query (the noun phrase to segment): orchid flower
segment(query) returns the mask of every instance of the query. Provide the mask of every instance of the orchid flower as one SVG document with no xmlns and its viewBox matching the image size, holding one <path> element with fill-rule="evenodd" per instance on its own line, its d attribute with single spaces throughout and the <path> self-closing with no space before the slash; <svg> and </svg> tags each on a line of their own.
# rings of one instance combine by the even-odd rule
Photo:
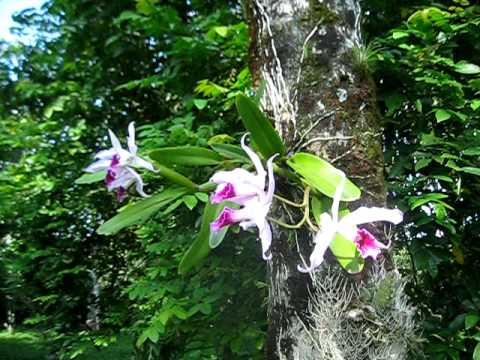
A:
<svg viewBox="0 0 480 360">
<path fill-rule="evenodd" d="M 230 171 L 220 171 L 214 174 L 210 180 L 218 185 L 211 199 L 212 204 L 217 204 L 226 200 L 231 201 L 241 206 L 241 209 L 234 209 L 226 206 L 215 221 L 211 223 L 211 231 L 215 232 L 226 226 L 237 223 L 245 230 L 251 227 L 256 226 L 259 232 L 259 237 L 261 241 L 263 258 L 266 260 L 271 260 L 271 255 L 269 251 L 272 239 L 272 234 L 270 226 L 266 219 L 268 213 L 270 209 L 273 197 L 275 186 L 273 171 L 273 161 L 276 155 L 269 158 L 267 162 L 267 172 L 263 167 L 259 156 L 245 144 L 246 133 L 241 140 L 241 145 L 251 160 L 256 170 L 256 175 L 240 167 Z"/>
<path fill-rule="evenodd" d="M 108 132 L 112 145 L 110 149 L 100 151 L 95 156 L 97 160 L 85 169 L 86 172 L 95 172 L 107 170 L 105 181 L 108 190 L 111 191 L 117 188 L 117 199 L 120 203 L 125 198 L 127 189 L 134 183 L 137 192 L 144 197 L 148 196 L 143 190 L 143 181 L 141 177 L 132 167 L 138 167 L 147 169 L 151 171 L 156 171 L 151 163 L 139 157 L 137 154 L 138 147 L 135 143 L 135 131 L 134 124 L 132 121 L 127 128 L 129 134 L 127 138 L 128 150 L 123 149 L 118 138 L 109 128 Z"/>
<path fill-rule="evenodd" d="M 380 221 L 385 221 L 397 224 L 403 220 L 403 215 L 401 211 L 397 209 L 389 209 L 377 207 L 361 207 L 338 220 L 339 205 L 344 188 L 345 182 L 345 174 L 341 172 L 342 177 L 334 195 L 331 211 L 331 215 L 323 212 L 320 216 L 320 231 L 314 236 L 314 249 L 310 257 L 310 266 L 306 268 L 298 265 L 298 270 L 302 272 L 311 272 L 323 262 L 325 252 L 334 238 L 338 234 L 355 243 L 362 257 L 365 258 L 369 257 L 376 259 L 382 250 L 390 247 L 380 242 L 369 232 L 365 229 L 356 227 L 358 225 Z"/>
</svg>

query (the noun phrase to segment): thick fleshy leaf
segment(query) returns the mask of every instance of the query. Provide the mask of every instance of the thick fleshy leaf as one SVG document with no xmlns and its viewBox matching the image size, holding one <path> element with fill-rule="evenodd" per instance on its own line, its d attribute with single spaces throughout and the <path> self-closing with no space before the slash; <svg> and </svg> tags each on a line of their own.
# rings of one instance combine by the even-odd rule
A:
<svg viewBox="0 0 480 360">
<path fill-rule="evenodd" d="M 343 237 L 338 233 L 331 242 L 329 247 L 332 252 L 337 259 L 339 263 L 344 269 L 350 273 L 357 273 L 362 271 L 364 266 L 364 260 L 361 256 L 354 242 L 348 240 Z"/>
<path fill-rule="evenodd" d="M 233 159 L 240 160 L 246 162 L 250 162 L 249 158 L 245 152 L 240 146 L 228 144 L 213 144 L 211 145 L 210 145 L 212 149 L 222 156 L 229 159 Z"/>
<path fill-rule="evenodd" d="M 189 192 L 187 188 L 168 188 L 160 193 L 122 208 L 122 211 L 103 224 L 97 229 L 97 233 L 103 235 L 109 235 L 117 233 L 119 230 L 132 225 L 144 222 L 162 208 L 173 202 L 182 196 Z"/>
<path fill-rule="evenodd" d="M 277 153 L 283 155 L 285 151 L 285 147 L 279 135 L 270 122 L 261 111 L 258 107 L 256 103 L 246 96 L 240 93 L 236 98 L 236 102 L 237 110 L 243 122 L 245 127 L 250 133 L 251 137 L 257 146 L 261 154 L 266 158 L 268 158 Z"/>
<path fill-rule="evenodd" d="M 150 152 L 149 156 L 160 164 L 167 164 L 165 165 L 174 164 L 184 166 L 195 166 L 218 165 L 223 159 L 215 152 L 205 148 L 193 146 L 183 146 L 181 147 L 170 147 L 157 149 Z"/>
<path fill-rule="evenodd" d="M 322 202 L 315 196 L 313 196 L 310 202 L 311 207 L 311 211 L 314 218 L 317 224 L 320 225 L 321 221 L 320 219 L 320 215 L 324 212 L 324 210 L 322 206 Z"/>
<path fill-rule="evenodd" d="M 229 226 L 226 226 L 216 232 L 210 232 L 209 241 L 209 245 L 211 249 L 215 248 L 220 245 L 225 237 L 227 232 L 229 228 Z"/>
<path fill-rule="evenodd" d="M 326 161 L 314 155 L 306 153 L 295 153 L 286 163 L 298 174 L 303 178 L 306 183 L 329 197 L 333 198 L 336 189 L 340 183 L 342 176 L 338 169 L 337 169 Z M 353 201 L 360 198 L 361 192 L 359 188 L 354 184 L 350 180 L 346 179 L 344 188 L 341 199 L 343 201 Z"/>
<path fill-rule="evenodd" d="M 156 168 L 158 169 L 161 176 L 178 185 L 188 188 L 192 190 L 196 190 L 198 189 L 198 185 L 194 183 L 189 179 L 183 175 L 167 167 L 160 164 L 157 164 Z"/>
<path fill-rule="evenodd" d="M 202 220 L 201 226 L 196 239 L 184 255 L 179 265 L 179 273 L 183 275 L 189 272 L 194 267 L 200 263 L 209 253 L 211 248 L 210 245 L 210 223 L 215 220 L 218 215 L 223 208 L 224 205 L 207 203 L 204 210 Z"/>
<path fill-rule="evenodd" d="M 106 175 L 106 171 L 98 171 L 100 172 L 83 174 L 82 176 L 75 180 L 75 184 L 88 184 L 98 182 L 104 180 Z"/>
</svg>

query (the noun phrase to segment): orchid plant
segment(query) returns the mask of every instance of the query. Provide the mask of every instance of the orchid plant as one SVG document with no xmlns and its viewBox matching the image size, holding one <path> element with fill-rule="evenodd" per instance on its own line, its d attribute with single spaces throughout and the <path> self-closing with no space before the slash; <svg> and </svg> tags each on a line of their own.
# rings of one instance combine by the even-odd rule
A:
<svg viewBox="0 0 480 360">
<path fill-rule="evenodd" d="M 142 222 L 165 206 L 164 214 L 170 213 L 183 203 L 191 210 L 197 205 L 197 198 L 207 202 L 198 236 L 180 263 L 179 271 L 184 274 L 198 264 L 215 247 L 222 242 L 229 228 L 237 224 L 244 230 L 257 227 L 264 260 L 272 260 L 272 231 L 269 221 L 283 228 L 294 230 L 306 227 L 312 232 L 314 245 L 309 264 L 298 265 L 298 270 L 302 272 L 312 272 L 320 266 L 329 247 L 341 266 L 352 272 L 360 272 L 363 266 L 351 267 L 354 262 L 360 263 L 367 258 L 376 259 L 382 250 L 390 247 L 376 239 L 367 229 L 357 226 L 382 220 L 394 224 L 401 223 L 403 215 L 399 210 L 374 207 L 362 207 L 343 216 L 339 214 L 340 202 L 359 200 L 361 193 L 360 189 L 348 179 L 345 174 L 324 160 L 314 155 L 300 152 L 286 155 L 285 147 L 277 132 L 255 103 L 244 95 L 238 95 L 236 101 L 237 108 L 255 148 L 246 144 L 247 133 L 242 136 L 239 146 L 211 141 L 210 149 L 194 146 L 155 149 L 149 154 L 163 178 L 176 185 L 125 208 L 117 215 L 100 226 L 97 231 L 102 234 L 112 234 L 127 226 Z M 142 178 L 134 169 L 138 167 L 157 172 L 152 164 L 138 156 L 133 122 L 128 127 L 128 150 L 123 149 L 116 135 L 109 129 L 112 147 L 95 154 L 96 161 L 85 169 L 89 173 L 102 174 L 96 178 L 80 179 L 79 183 L 88 183 L 103 178 L 109 191 L 116 189 L 118 201 L 123 200 L 127 189 L 134 184 L 138 194 L 146 198 Z M 294 207 L 302 216 L 298 224 L 287 224 L 269 214 L 274 199 L 286 206 Z M 176 171 L 176 166 L 206 166 L 214 171 L 207 182 L 199 185 Z M 275 177 L 285 179 L 284 183 L 303 191 L 304 196 L 301 204 L 275 193 Z M 318 203 L 324 198 L 333 198 L 330 211 L 319 211 Z"/>
</svg>

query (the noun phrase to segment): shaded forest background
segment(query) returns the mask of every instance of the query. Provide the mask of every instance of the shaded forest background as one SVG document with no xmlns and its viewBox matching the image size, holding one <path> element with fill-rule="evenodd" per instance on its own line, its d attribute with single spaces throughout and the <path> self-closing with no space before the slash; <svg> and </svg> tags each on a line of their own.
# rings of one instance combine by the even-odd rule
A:
<svg viewBox="0 0 480 360">
<path fill-rule="evenodd" d="M 37 38 L 30 44 L 0 44 L 0 315 L 2 323 L 8 323 L 7 314 L 15 313 L 15 326 L 41 331 L 50 351 L 65 359 L 75 358 L 93 343 L 99 348 L 127 336 L 137 359 L 262 359 L 266 326 L 265 304 L 267 293 L 264 262 L 260 260 L 254 235 L 246 233 L 230 236 L 193 274 L 178 276 L 178 264 L 194 237 L 205 198 L 186 195 L 171 208 L 164 209 L 149 221 L 112 236 L 98 235 L 94 230 L 125 204 L 117 204 L 113 195 L 97 184 L 85 185 L 75 183 L 98 150 L 108 147 L 107 127 L 124 138 L 128 122 L 135 121 L 142 154 L 159 147 L 185 145 L 210 145 L 218 141 L 236 141 L 243 130 L 233 104 L 237 93 L 252 93 L 248 62 L 249 35 L 241 3 L 234 1 L 76 0 L 50 0 L 37 12 L 28 9 L 16 15 L 18 33 L 33 28 Z M 480 327 L 479 230 L 480 150 L 480 7 L 462 1 L 362 1 L 367 44 L 351 53 L 359 70 L 375 80 L 384 130 L 386 173 L 391 201 L 406 213 L 406 221 L 394 238 L 394 261 L 408 281 L 407 291 L 416 305 L 423 330 L 423 349 L 428 359 L 458 359 L 480 357 Z M 94 283 L 99 283 L 100 331 L 91 321 Z M 166 182 L 157 176 L 146 176 L 147 192 L 159 191 Z M 201 170 L 185 168 L 182 172 L 195 179 L 206 180 Z"/>
</svg>

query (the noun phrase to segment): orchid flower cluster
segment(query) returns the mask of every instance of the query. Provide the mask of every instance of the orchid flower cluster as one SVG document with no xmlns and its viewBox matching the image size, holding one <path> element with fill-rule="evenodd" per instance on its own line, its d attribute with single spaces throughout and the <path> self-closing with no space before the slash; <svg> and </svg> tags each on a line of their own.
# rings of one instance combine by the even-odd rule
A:
<svg viewBox="0 0 480 360">
<path fill-rule="evenodd" d="M 113 132 L 109 129 L 108 131 L 112 146 L 110 149 L 100 151 L 95 156 L 97 160 L 85 169 L 86 172 L 93 173 L 101 171 L 106 171 L 105 183 L 108 191 L 117 190 L 116 195 L 118 203 L 125 199 L 128 188 L 135 183 L 136 192 L 144 197 L 148 197 L 143 188 L 144 184 L 142 178 L 134 169 L 136 167 L 144 168 L 151 171 L 156 171 L 151 163 L 143 159 L 137 155 L 138 148 L 135 142 L 135 131 L 134 124 L 132 121 L 128 127 L 128 136 L 127 140 L 128 150 L 123 149 L 119 140 Z"/>
<path fill-rule="evenodd" d="M 267 162 L 267 172 L 263 167 L 259 156 L 250 148 L 245 143 L 246 133 L 241 140 L 241 146 L 252 162 L 256 170 L 256 175 L 242 168 L 237 168 L 230 171 L 220 171 L 214 174 L 210 181 L 218 185 L 211 199 L 212 204 L 218 204 L 224 201 L 230 201 L 240 206 L 240 210 L 225 206 L 216 220 L 211 223 L 211 231 L 216 232 L 226 226 L 237 223 L 245 230 L 256 225 L 258 229 L 259 237 L 261 241 L 263 258 L 267 261 L 271 259 L 270 247 L 272 239 L 272 234 L 270 226 L 267 220 L 267 215 L 270 209 L 272 203 L 275 186 L 273 171 L 273 161 L 277 154 L 270 157 Z M 267 181 L 268 176 L 268 185 L 266 190 Z"/>
<path fill-rule="evenodd" d="M 280 154 L 275 154 L 268 158 L 265 169 L 259 156 L 246 143 L 246 133 L 241 140 L 241 146 L 253 165 L 255 173 L 240 167 L 227 171 L 217 171 L 210 179 L 210 183 L 215 184 L 216 188 L 210 198 L 211 204 L 223 204 L 222 210 L 216 219 L 210 223 L 210 233 L 216 233 L 228 226 L 238 223 L 243 231 L 256 226 L 261 244 L 263 260 L 272 260 L 272 231 L 267 217 L 270 211 L 275 191 L 275 181 L 272 161 Z M 283 224 L 280 220 L 269 219 L 288 228 L 299 228 L 306 222 L 316 233 L 313 239 L 314 247 L 309 260 L 310 264 L 299 265 L 298 270 L 302 272 L 312 272 L 321 265 L 327 250 L 336 237 L 340 236 L 354 244 L 361 257 L 376 259 L 383 249 L 387 249 L 390 244 L 384 244 L 366 229 L 357 226 L 364 224 L 381 221 L 399 224 L 404 217 L 400 210 L 375 207 L 361 207 L 340 218 L 339 209 L 346 182 L 346 174 L 328 165 L 333 169 L 329 176 L 341 177 L 336 187 L 330 212 L 319 214 L 319 229 L 310 222 L 309 213 L 309 186 L 305 190 L 303 204 L 299 205 L 276 195 L 279 200 L 296 207 L 304 207 L 304 218 L 298 225 Z M 93 174 L 105 170 L 105 184 L 109 191 L 116 190 L 117 201 L 121 202 L 125 197 L 128 189 L 134 184 L 138 194 L 144 197 L 148 196 L 143 189 L 143 180 L 134 168 L 142 168 L 157 172 L 152 164 L 137 155 L 138 148 L 135 142 L 135 126 L 131 122 L 128 127 L 127 150 L 122 148 L 120 141 L 112 131 L 108 129 L 112 147 L 99 152 L 94 156 L 97 160 L 84 170 Z M 191 183 L 196 190 L 197 185 Z M 178 174 L 181 178 L 185 179 L 182 175 Z"/>
</svg>

